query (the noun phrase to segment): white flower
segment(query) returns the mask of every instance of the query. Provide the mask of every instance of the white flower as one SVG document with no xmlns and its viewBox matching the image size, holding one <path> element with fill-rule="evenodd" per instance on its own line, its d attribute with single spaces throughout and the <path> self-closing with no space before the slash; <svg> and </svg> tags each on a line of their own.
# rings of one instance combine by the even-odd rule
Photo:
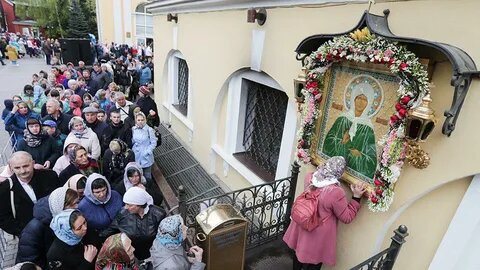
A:
<svg viewBox="0 0 480 270">
<path fill-rule="evenodd" d="M 396 165 L 393 165 L 389 167 L 391 175 L 389 178 L 391 184 L 395 183 L 397 181 L 399 177 L 401 172 L 401 168 Z"/>
</svg>

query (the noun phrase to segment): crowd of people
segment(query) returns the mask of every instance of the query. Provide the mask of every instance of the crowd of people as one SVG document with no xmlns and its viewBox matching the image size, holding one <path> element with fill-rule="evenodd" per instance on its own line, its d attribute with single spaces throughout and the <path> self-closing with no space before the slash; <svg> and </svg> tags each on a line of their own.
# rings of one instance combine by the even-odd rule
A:
<svg viewBox="0 0 480 270">
<path fill-rule="evenodd" d="M 100 58 L 90 69 L 82 62 L 52 66 L 51 70 L 33 74 L 31 83 L 24 86 L 23 92 L 4 101 L 5 107 L 2 116 L 14 150 L 7 165 L 0 172 L 0 229 L 19 238 L 18 250 L 15 269 L 93 269 L 203 269 L 202 256 L 203 250 L 196 246 L 189 248 L 188 257 L 182 243 L 186 237 L 186 227 L 179 215 L 168 216 L 162 205 L 163 196 L 152 176 L 153 152 L 159 143 L 156 127 L 160 124 L 157 106 L 151 95 L 153 91 L 151 57 L 142 58 L 126 52 L 119 47 L 120 55 L 109 54 L 109 59 Z"/>
</svg>

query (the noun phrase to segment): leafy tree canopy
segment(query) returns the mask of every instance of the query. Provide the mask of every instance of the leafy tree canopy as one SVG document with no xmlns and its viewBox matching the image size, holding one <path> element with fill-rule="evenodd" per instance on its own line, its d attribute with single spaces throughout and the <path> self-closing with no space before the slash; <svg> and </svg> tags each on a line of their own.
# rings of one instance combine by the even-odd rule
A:
<svg viewBox="0 0 480 270">
<path fill-rule="evenodd" d="M 17 17 L 24 19 L 32 19 L 37 22 L 37 26 L 45 29 L 46 33 L 49 37 L 68 37 L 69 28 L 70 28 L 69 20 L 75 20 L 77 24 L 82 20 L 81 24 L 85 23 L 87 28 L 87 33 L 92 33 L 97 35 L 97 30 L 95 6 L 95 0 L 85 0 L 79 1 L 75 0 L 82 11 L 84 17 L 80 21 L 78 16 L 69 16 L 73 7 L 72 0 L 17 0 L 15 3 L 15 9 Z"/>
</svg>

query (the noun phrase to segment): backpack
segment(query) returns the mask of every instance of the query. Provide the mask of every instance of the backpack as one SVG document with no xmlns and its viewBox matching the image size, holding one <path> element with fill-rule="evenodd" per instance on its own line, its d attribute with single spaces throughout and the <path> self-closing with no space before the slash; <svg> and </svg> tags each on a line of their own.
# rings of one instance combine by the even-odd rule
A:
<svg viewBox="0 0 480 270">
<path fill-rule="evenodd" d="M 295 200 L 292 207 L 291 213 L 291 217 L 293 221 L 299 225 L 304 229 L 310 232 L 317 227 L 322 223 L 318 214 L 318 197 L 320 193 L 320 189 L 316 189 L 312 190 L 308 189 L 301 193 Z"/>
</svg>

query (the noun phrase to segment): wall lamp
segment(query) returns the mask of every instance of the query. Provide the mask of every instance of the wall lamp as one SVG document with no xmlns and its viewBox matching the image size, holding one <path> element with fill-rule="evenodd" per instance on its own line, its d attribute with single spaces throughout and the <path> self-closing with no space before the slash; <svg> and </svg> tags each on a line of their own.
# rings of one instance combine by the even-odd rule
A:
<svg viewBox="0 0 480 270">
<path fill-rule="evenodd" d="M 256 20 L 259 25 L 262 26 L 266 21 L 267 17 L 267 13 L 265 9 L 263 8 L 262 8 L 258 10 L 254 9 L 249 9 L 247 13 L 247 22 L 250 23 L 254 23 L 255 21 Z"/>
<path fill-rule="evenodd" d="M 167 16 L 167 20 L 168 22 L 175 21 L 173 22 L 178 23 L 178 16 L 176 13 L 175 15 L 171 13 L 168 13 Z"/>
</svg>

